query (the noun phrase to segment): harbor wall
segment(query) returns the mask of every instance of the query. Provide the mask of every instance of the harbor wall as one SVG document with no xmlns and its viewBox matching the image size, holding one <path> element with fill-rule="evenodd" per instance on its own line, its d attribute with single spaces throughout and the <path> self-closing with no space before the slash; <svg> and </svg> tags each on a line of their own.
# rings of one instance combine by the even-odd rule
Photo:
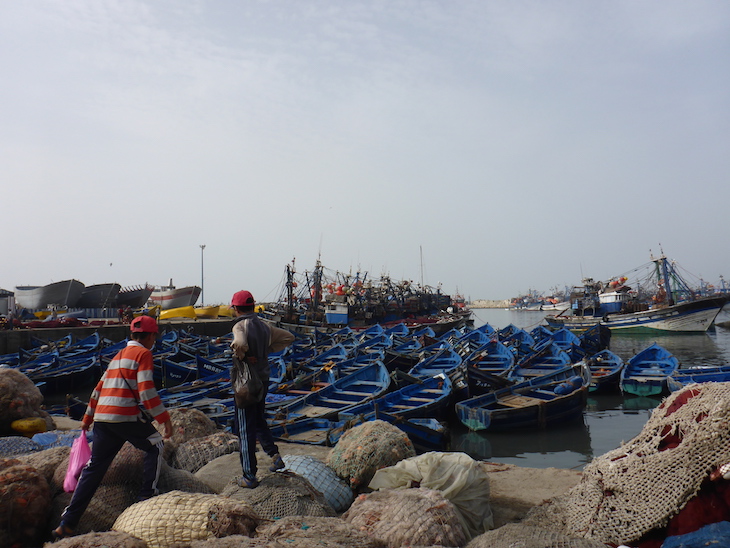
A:
<svg viewBox="0 0 730 548">
<path fill-rule="evenodd" d="M 468 307 L 476 309 L 483 308 L 510 308 L 510 300 L 487 300 L 481 299 L 479 300 L 475 300 L 468 303 Z"/>
<path fill-rule="evenodd" d="M 76 340 L 84 338 L 98 331 L 100 336 L 116 342 L 129 337 L 129 326 L 125 324 L 110 325 L 87 327 L 43 328 L 33 329 L 17 329 L 0 331 L 0 354 L 6 354 L 16 352 L 21 348 L 30 349 L 32 345 L 31 341 L 33 337 L 44 340 L 51 341 L 60 339 L 71 333 Z M 181 320 L 159 321 L 160 332 L 172 329 L 183 329 L 196 334 L 214 337 L 220 336 L 230 333 L 233 323 L 231 319 L 214 319 L 210 320 Z"/>
</svg>

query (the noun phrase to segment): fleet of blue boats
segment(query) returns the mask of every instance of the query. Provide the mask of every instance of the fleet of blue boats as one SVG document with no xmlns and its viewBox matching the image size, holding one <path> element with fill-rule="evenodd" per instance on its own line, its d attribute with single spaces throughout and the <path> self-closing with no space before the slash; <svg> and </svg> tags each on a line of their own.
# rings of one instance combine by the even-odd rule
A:
<svg viewBox="0 0 730 548">
<path fill-rule="evenodd" d="M 345 327 L 335 331 L 316 330 L 306 335 L 295 333 L 295 343 L 282 352 L 270 356 L 271 372 L 266 415 L 275 436 L 292 442 L 331 445 L 351 426 L 374 419 L 389 421 L 407 433 L 419 449 L 430 450 L 448 448 L 448 425 L 457 421 L 473 431 L 501 431 L 521 428 L 541 429 L 581 419 L 589 392 L 621 391 L 629 395 L 661 397 L 692 382 L 730 381 L 730 367 L 682 369 L 676 357 L 655 343 L 625 361 L 609 350 L 610 330 L 598 324 L 577 335 L 564 328 L 551 330 L 541 325 L 529 331 L 511 325 L 499 330 L 487 324 L 477 328 L 459 327 L 437 335 L 429 326 L 414 330 L 401 323 L 387 328 L 378 324 L 359 330 Z M 183 407 L 201 410 L 223 429 L 234 429 L 234 404 L 230 389 L 230 335 L 216 338 L 198 335 L 182 329 L 169 329 L 160 335 L 154 348 L 155 379 L 161 398 L 169 408 Z M 44 394 L 87 393 L 126 340 L 114 342 L 96 334 L 75 341 L 71 335 L 55 341 L 34 340 L 31 348 L 0 357 L 0 367 L 16 368 L 34 381 Z M 84 404 L 69 396 L 64 410 L 73 416 L 84 412 Z"/>
</svg>

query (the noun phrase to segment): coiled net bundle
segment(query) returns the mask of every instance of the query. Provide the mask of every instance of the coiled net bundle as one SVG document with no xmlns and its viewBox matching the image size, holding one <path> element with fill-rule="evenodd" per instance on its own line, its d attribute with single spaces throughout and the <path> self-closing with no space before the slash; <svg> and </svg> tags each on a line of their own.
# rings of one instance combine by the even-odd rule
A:
<svg viewBox="0 0 730 548">
<path fill-rule="evenodd" d="M 291 472 L 279 472 L 264 477 L 256 489 L 248 489 L 240 487 L 233 481 L 222 491 L 221 495 L 244 501 L 253 508 L 260 517 L 267 519 L 277 519 L 289 516 L 334 516 L 335 512 L 327 502 L 322 494 L 314 488 L 306 479 Z"/>
<path fill-rule="evenodd" d="M 342 517 L 360 530 L 384 541 L 391 548 L 399 548 L 403 546 L 425 546 L 438 545 L 450 547 L 465 546 L 467 537 L 453 504 L 445 498 L 441 492 L 435 490 L 422 488 L 409 489 L 387 489 L 359 496 L 348 510 Z"/>
<path fill-rule="evenodd" d="M 415 456 L 415 450 L 411 441 L 405 433 L 394 425 L 381 420 L 368 421 L 345 432 L 330 453 L 326 463 L 338 476 L 348 481 L 352 490 L 367 486 L 378 469 L 393 465 L 406 458 Z"/>
<path fill-rule="evenodd" d="M 117 519 L 113 526 L 114 531 L 122 531 L 145 541 L 149 548 L 168 548 L 198 540 L 242 534 L 248 536 L 252 536 L 256 528 L 262 521 L 253 508 L 241 501 L 217 495 L 189 493 L 174 491 L 135 504 L 126 509 Z"/>
<path fill-rule="evenodd" d="M 324 463 L 314 457 L 305 455 L 284 455 L 283 459 L 286 469 L 306 479 L 317 491 L 321 492 L 330 506 L 338 513 L 344 512 L 351 504 L 354 499 L 354 494 L 351 488 L 330 468 Z"/>
</svg>

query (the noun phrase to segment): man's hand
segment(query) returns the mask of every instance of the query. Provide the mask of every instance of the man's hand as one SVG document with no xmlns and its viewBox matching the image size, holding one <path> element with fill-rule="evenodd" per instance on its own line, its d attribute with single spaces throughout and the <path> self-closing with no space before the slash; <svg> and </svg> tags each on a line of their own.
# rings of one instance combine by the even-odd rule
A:
<svg viewBox="0 0 730 548">
<path fill-rule="evenodd" d="M 173 433 L 173 426 L 171 420 L 168 420 L 162 424 L 163 430 L 164 430 L 163 437 L 166 441 L 172 437 Z"/>
</svg>

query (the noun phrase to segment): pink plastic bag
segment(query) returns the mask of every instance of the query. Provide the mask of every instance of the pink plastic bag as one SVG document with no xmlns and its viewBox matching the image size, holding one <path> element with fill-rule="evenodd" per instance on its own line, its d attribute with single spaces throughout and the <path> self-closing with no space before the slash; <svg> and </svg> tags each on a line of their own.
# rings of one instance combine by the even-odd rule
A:
<svg viewBox="0 0 730 548">
<path fill-rule="evenodd" d="M 91 456 L 91 449 L 86 437 L 86 433 L 83 429 L 80 434 L 73 442 L 69 459 L 69 463 L 63 485 L 64 491 L 70 493 L 74 491 L 77 485 L 81 471 L 88 462 Z"/>
</svg>

